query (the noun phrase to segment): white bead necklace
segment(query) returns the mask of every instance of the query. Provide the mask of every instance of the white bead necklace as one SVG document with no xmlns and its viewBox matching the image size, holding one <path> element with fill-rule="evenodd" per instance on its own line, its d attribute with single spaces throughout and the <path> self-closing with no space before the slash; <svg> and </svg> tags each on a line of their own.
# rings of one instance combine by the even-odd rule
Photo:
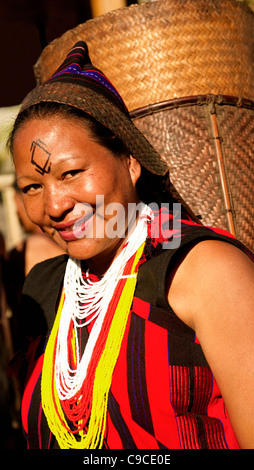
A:
<svg viewBox="0 0 254 470">
<path fill-rule="evenodd" d="M 82 277 L 81 261 L 71 258 L 68 260 L 65 273 L 64 284 L 65 299 L 61 315 L 58 333 L 57 342 L 55 364 L 55 376 L 56 386 L 60 399 L 64 400 L 72 398 L 80 389 L 85 379 L 89 363 L 105 317 L 116 287 L 118 281 L 122 276 L 126 263 L 147 238 L 147 223 L 151 216 L 151 209 L 143 203 L 139 218 L 135 228 L 128 238 L 122 250 L 112 263 L 102 279 L 94 281 Z M 74 324 L 75 341 L 76 349 L 77 367 L 74 369 L 69 366 L 68 349 L 68 337 L 71 320 Z M 78 337 L 78 330 L 87 324 L 96 319 L 90 334 L 84 351 L 81 358 Z"/>
</svg>

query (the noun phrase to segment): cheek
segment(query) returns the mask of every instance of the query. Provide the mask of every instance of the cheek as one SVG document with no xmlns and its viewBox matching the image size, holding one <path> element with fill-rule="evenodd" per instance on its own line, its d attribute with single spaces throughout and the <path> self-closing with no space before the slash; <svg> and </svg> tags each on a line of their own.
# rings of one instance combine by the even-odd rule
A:
<svg viewBox="0 0 254 470">
<path fill-rule="evenodd" d="M 34 224 L 38 225 L 42 225 L 43 223 L 43 214 L 44 212 L 41 204 L 36 201 L 24 198 L 24 205 L 26 213 L 28 217 Z"/>
</svg>

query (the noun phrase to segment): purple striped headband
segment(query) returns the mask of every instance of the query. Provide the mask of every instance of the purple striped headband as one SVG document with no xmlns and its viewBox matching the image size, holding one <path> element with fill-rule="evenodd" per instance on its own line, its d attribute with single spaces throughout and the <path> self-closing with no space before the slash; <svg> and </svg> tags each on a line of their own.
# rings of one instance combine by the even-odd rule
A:
<svg viewBox="0 0 254 470">
<path fill-rule="evenodd" d="M 103 73 L 103 72 L 92 65 L 89 55 L 87 44 L 79 40 L 67 55 L 65 60 L 57 70 L 46 83 L 61 80 L 75 83 L 79 83 L 84 86 L 90 86 L 95 88 L 100 93 L 104 94 L 109 99 L 113 101 L 124 113 L 129 114 L 123 100 L 113 85 Z"/>
<path fill-rule="evenodd" d="M 135 157 L 146 169 L 155 174 L 164 175 L 168 172 L 168 167 L 156 151 L 145 137 L 132 122 L 131 118 L 122 98 L 115 88 L 102 71 L 93 66 L 90 59 L 87 44 L 83 41 L 78 41 L 69 52 L 61 65 L 49 79 L 32 90 L 23 101 L 20 110 L 20 114 L 32 106 L 45 102 L 64 104 L 80 109 L 95 119 L 110 130 L 117 137 L 122 140 L 129 153 Z"/>
</svg>

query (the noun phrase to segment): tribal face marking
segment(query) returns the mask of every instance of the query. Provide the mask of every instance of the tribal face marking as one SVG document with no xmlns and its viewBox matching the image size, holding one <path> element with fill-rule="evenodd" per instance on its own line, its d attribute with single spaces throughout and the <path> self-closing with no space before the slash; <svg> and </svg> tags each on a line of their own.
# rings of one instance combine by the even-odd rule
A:
<svg viewBox="0 0 254 470">
<path fill-rule="evenodd" d="M 31 163 L 36 166 L 35 170 L 41 174 L 42 175 L 43 175 L 50 172 L 50 165 L 51 167 L 50 159 L 51 153 L 47 151 L 45 147 L 47 145 L 39 139 L 36 139 L 38 140 L 32 142 L 30 150 L 31 154 Z"/>
</svg>

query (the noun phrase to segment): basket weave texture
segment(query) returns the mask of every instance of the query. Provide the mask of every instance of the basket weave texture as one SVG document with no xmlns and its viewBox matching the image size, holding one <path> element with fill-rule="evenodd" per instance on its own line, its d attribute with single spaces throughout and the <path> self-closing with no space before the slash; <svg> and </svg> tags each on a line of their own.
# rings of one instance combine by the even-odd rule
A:
<svg viewBox="0 0 254 470">
<path fill-rule="evenodd" d="M 148 104 L 184 96 L 204 94 L 223 94 L 254 99 L 253 38 L 254 17 L 253 12 L 247 6 L 232 0 L 163 0 L 140 5 L 136 5 L 113 11 L 84 23 L 69 31 L 46 47 L 35 67 L 35 74 L 39 82 L 44 81 L 54 72 L 64 59 L 66 54 L 76 41 L 82 39 L 88 43 L 92 62 L 104 72 L 113 83 L 123 97 L 129 110 L 144 106 Z"/>
<path fill-rule="evenodd" d="M 156 149 L 166 161 L 170 168 L 171 180 L 194 213 L 200 215 L 203 223 L 230 231 L 222 187 L 211 122 L 211 110 L 210 103 L 204 100 L 203 104 L 188 105 L 168 110 L 164 110 L 135 119 L 135 124 L 152 143 Z M 254 105 L 252 109 L 222 104 L 216 104 L 215 110 L 222 147 L 222 156 L 225 167 L 226 177 L 235 231 L 234 234 L 247 246 L 253 250 L 254 244 L 254 199 L 253 195 L 254 183 L 254 160 L 253 156 L 254 140 Z"/>
<path fill-rule="evenodd" d="M 85 40 L 88 44 L 92 62 L 106 74 L 121 94 L 136 124 L 165 159 L 170 169 L 172 180 L 181 195 L 196 213 L 200 215 L 203 223 L 232 231 L 228 222 L 228 207 L 226 207 L 211 121 L 211 113 L 216 115 L 228 191 L 236 236 L 250 248 L 254 248 L 253 185 L 254 164 L 253 153 L 254 101 L 254 73 L 253 62 L 254 40 L 254 14 L 248 6 L 234 0 L 162 0 L 116 10 L 77 26 L 52 42 L 44 50 L 34 68 L 37 84 L 45 81 L 57 68 L 76 41 Z M 184 107 L 176 101 L 184 97 L 200 96 L 226 96 L 242 98 L 233 102 L 217 99 L 211 111 L 209 99 L 185 101 Z M 153 104 L 169 102 L 169 106 L 153 108 Z M 138 108 L 147 108 L 142 114 L 136 113 Z"/>
</svg>

